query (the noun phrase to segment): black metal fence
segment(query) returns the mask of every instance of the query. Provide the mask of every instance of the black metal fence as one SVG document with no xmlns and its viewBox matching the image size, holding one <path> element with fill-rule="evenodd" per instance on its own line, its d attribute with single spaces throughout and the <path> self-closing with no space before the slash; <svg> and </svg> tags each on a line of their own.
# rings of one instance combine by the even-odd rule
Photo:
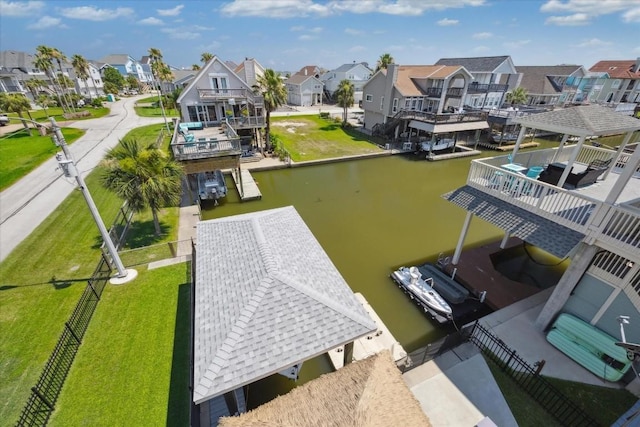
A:
<svg viewBox="0 0 640 427">
<path fill-rule="evenodd" d="M 64 325 L 63 331 L 52 353 L 49 358 L 37 383 L 31 390 L 31 394 L 24 408 L 16 426 L 43 426 L 47 424 L 49 418 L 55 407 L 56 402 L 95 309 L 107 282 L 110 278 L 112 269 L 106 258 L 103 255 L 69 319 Z"/>
<path fill-rule="evenodd" d="M 564 426 L 598 426 L 599 424 L 547 380 L 539 375 L 539 370 L 531 366 L 518 355 L 515 350 L 509 348 L 503 341 L 476 322 L 473 327 L 469 336 L 469 341 L 476 345 L 485 355 L 498 366 L 514 381 L 549 413 L 554 417 Z"/>
</svg>

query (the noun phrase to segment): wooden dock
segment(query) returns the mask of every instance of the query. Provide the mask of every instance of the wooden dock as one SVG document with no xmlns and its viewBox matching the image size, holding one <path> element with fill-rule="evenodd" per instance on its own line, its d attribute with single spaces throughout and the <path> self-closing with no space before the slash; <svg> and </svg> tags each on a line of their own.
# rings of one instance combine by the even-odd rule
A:
<svg viewBox="0 0 640 427">
<path fill-rule="evenodd" d="M 239 194 L 242 201 L 255 200 L 261 199 L 262 196 L 257 184 L 249 171 L 244 169 L 240 169 L 240 177 L 238 177 L 235 169 L 231 173 L 232 176 Z"/>
<path fill-rule="evenodd" d="M 393 360 L 397 363 L 405 359 L 405 363 L 411 363 L 407 358 L 407 354 L 399 342 L 392 336 L 390 332 L 376 313 L 366 300 L 362 294 L 356 293 L 355 295 L 369 315 L 379 328 L 371 334 L 354 341 L 353 356 L 354 361 L 365 359 L 384 350 L 390 350 Z M 344 345 L 328 351 L 333 367 L 337 370 L 343 367 L 344 363 Z"/>
</svg>

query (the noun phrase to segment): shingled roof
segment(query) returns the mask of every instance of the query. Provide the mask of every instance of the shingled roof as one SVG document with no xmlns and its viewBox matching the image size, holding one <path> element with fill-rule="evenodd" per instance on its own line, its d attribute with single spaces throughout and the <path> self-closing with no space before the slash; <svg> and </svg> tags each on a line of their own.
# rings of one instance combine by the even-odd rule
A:
<svg viewBox="0 0 640 427">
<path fill-rule="evenodd" d="M 462 66 L 472 73 L 477 72 L 493 72 L 503 63 L 508 60 L 509 56 L 495 56 L 491 57 L 479 57 L 457 58 L 441 58 L 435 65 Z"/>
<path fill-rule="evenodd" d="M 427 65 L 399 65 L 397 71 L 397 78 L 395 84 L 396 88 L 403 97 L 414 96 L 421 96 L 425 94 L 424 90 L 417 84 L 415 80 L 426 79 L 443 79 L 460 72 L 470 75 L 463 66 Z M 381 71 L 386 74 L 388 70 Z"/>
<path fill-rule="evenodd" d="M 640 70 L 638 66 L 640 61 L 640 57 L 638 60 L 608 60 L 600 61 L 590 68 L 589 71 L 598 72 L 606 72 L 611 78 L 620 79 L 640 79 Z"/>
<path fill-rule="evenodd" d="M 376 326 L 295 209 L 290 206 L 282 208 L 199 222 L 197 232 L 194 337 L 194 402 L 199 404 L 219 395 L 273 374 L 377 330 Z"/>
<path fill-rule="evenodd" d="M 530 128 L 578 136 L 601 136 L 618 134 L 640 130 L 640 120 L 618 112 L 611 108 L 598 105 L 589 105 L 585 106 L 578 106 L 525 116 L 514 119 L 514 122 Z"/>
<path fill-rule="evenodd" d="M 520 86 L 526 89 L 529 94 L 554 94 L 561 93 L 562 89 L 554 85 L 550 79 L 553 76 L 569 76 L 578 70 L 583 66 L 577 65 L 560 65 L 558 66 L 517 66 L 516 68 L 518 73 L 522 73 L 522 78 Z"/>
</svg>

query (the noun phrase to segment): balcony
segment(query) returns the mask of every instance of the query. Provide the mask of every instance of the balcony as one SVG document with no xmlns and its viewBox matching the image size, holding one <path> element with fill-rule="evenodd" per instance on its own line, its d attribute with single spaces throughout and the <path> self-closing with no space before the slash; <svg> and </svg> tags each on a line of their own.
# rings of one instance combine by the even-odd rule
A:
<svg viewBox="0 0 640 427">
<path fill-rule="evenodd" d="M 467 93 L 472 94 L 482 93 L 497 92 L 506 92 L 508 89 L 508 85 L 502 84 L 481 84 L 471 83 L 467 89 Z"/>
<path fill-rule="evenodd" d="M 441 88 L 432 87 L 425 89 L 425 94 L 429 97 L 435 97 L 439 98 L 442 94 L 445 89 Z M 461 97 L 464 91 L 464 88 L 459 88 L 454 87 L 446 89 L 446 95 L 453 97 Z"/>
<path fill-rule="evenodd" d="M 201 101 L 214 100 L 226 100 L 235 99 L 238 105 L 243 100 L 247 100 L 257 107 L 262 107 L 264 102 L 263 97 L 245 89 L 230 89 L 198 89 L 199 97 Z"/>
<path fill-rule="evenodd" d="M 262 128 L 265 127 L 266 123 L 265 117 L 261 116 L 250 116 L 246 117 L 233 117 L 227 118 L 227 121 L 234 129 Z"/>
<path fill-rule="evenodd" d="M 394 118 L 405 119 L 412 119 L 435 124 L 444 124 L 464 122 L 486 121 L 488 116 L 488 112 L 482 111 L 476 111 L 460 113 L 448 113 L 438 114 L 429 112 L 421 111 L 402 110 L 394 116 Z"/>
<path fill-rule="evenodd" d="M 615 205 L 605 203 L 605 199 L 612 189 L 631 154 L 622 153 L 604 180 L 583 188 L 575 189 L 565 189 L 529 178 L 522 174 L 509 171 L 500 166 L 509 163 L 516 163 L 526 167 L 545 165 L 554 162 L 565 162 L 569 160 L 577 146 L 564 147 L 561 153 L 558 149 L 540 150 L 517 154 L 511 162 L 504 156 L 472 161 L 467 183 L 468 186 L 516 207 L 566 227 L 584 235 L 587 242 L 615 252 L 634 260 L 640 252 L 640 167 L 626 185 Z M 615 157 L 616 151 L 593 147 L 583 146 L 575 162 L 586 164 L 596 159 L 606 159 Z"/>
<path fill-rule="evenodd" d="M 178 161 L 189 161 L 219 157 L 232 156 L 239 156 L 242 152 L 240 139 L 232 126 L 227 124 L 220 126 L 206 127 L 200 130 L 189 130 L 189 140 L 178 132 L 178 127 L 177 125 L 170 146 L 175 159 Z"/>
</svg>

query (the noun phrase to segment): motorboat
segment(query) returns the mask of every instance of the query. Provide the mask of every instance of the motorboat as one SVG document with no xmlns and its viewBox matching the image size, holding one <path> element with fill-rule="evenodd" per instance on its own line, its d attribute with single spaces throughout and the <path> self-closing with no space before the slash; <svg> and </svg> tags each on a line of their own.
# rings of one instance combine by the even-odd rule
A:
<svg viewBox="0 0 640 427">
<path fill-rule="evenodd" d="M 421 151 L 428 151 L 426 152 L 438 151 L 446 149 L 451 148 L 455 145 L 455 139 L 451 138 L 444 138 L 436 137 L 436 140 L 431 140 L 420 142 L 419 147 Z"/>
<path fill-rule="evenodd" d="M 198 193 L 201 200 L 217 200 L 226 196 L 227 194 L 227 188 L 224 176 L 221 170 L 216 170 L 212 172 L 199 173 L 197 177 L 198 187 Z"/>
<path fill-rule="evenodd" d="M 421 271 L 417 267 L 413 266 L 409 268 L 401 267 L 391 274 L 392 279 L 409 294 L 410 298 L 415 300 L 429 313 L 443 318 L 446 320 L 452 320 L 452 311 L 451 307 L 447 302 L 433 287 L 433 278 L 429 277 L 423 279 Z"/>
</svg>

